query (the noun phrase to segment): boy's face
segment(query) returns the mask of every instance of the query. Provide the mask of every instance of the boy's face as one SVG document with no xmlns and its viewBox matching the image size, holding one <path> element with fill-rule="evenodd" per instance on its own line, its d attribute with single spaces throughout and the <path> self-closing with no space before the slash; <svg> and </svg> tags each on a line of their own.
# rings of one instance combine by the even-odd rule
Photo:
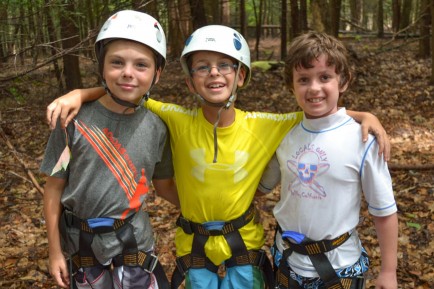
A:
<svg viewBox="0 0 434 289">
<path fill-rule="evenodd" d="M 192 60 L 190 69 L 197 70 L 206 70 L 206 67 L 212 68 L 207 75 L 203 75 L 199 72 L 192 72 L 192 80 L 187 80 L 187 84 L 189 88 L 190 92 L 199 94 L 208 101 L 214 103 L 218 103 L 225 102 L 231 94 L 233 87 L 237 68 L 232 68 L 232 65 L 237 64 L 232 58 L 220 53 L 207 51 L 195 52 L 192 56 Z M 239 74 L 237 83 L 234 85 L 241 86 L 244 82 L 245 74 L 245 70 L 241 69 Z M 230 72 L 226 74 L 225 70 L 229 71 L 228 65 L 230 68 Z M 220 67 L 221 72 L 219 72 L 218 67 Z"/>
<path fill-rule="evenodd" d="M 120 99 L 133 103 L 137 103 L 146 92 L 150 89 L 155 71 L 156 77 L 155 83 L 158 82 L 160 71 L 156 71 L 155 62 L 154 54 L 152 50 L 146 46 L 137 42 L 125 40 L 116 40 L 107 44 L 104 62 L 103 76 L 111 93 Z"/>
<path fill-rule="evenodd" d="M 346 90 L 347 86 L 340 88 L 339 83 L 340 76 L 335 71 L 335 65 L 327 66 L 327 58 L 325 55 L 321 55 L 318 59 L 312 61 L 312 68 L 307 68 L 301 67 L 293 68 L 293 91 L 298 104 L 303 110 L 307 118 L 320 118 L 337 112 L 339 94 Z"/>
</svg>

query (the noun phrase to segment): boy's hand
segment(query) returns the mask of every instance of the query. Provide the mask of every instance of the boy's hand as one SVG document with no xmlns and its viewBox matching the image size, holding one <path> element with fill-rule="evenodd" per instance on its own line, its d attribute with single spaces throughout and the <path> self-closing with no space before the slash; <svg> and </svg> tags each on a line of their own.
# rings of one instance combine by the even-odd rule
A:
<svg viewBox="0 0 434 289">
<path fill-rule="evenodd" d="M 361 123 L 362 133 L 362 138 L 364 142 L 368 140 L 368 134 L 371 133 L 376 136 L 377 141 L 379 146 L 379 155 L 383 154 L 384 161 L 389 161 L 390 157 L 390 153 L 391 147 L 389 138 L 385 130 L 378 119 L 375 115 L 368 113 L 369 117 L 365 118 Z"/>
<path fill-rule="evenodd" d="M 380 272 L 380 273 L 375 283 L 375 289 L 398 289 L 397 280 L 396 272 Z"/>
<path fill-rule="evenodd" d="M 61 255 L 50 257 L 49 260 L 49 271 L 51 275 L 55 280 L 58 285 L 59 286 L 63 288 L 69 288 L 70 283 L 69 276 L 70 278 L 69 273 L 65 258 L 64 258 L 62 254 L 59 254 Z"/>
<path fill-rule="evenodd" d="M 62 128 L 65 128 L 69 123 L 77 114 L 82 104 L 81 95 L 81 90 L 74 90 L 56 99 L 51 103 L 47 106 L 46 115 L 47 122 L 50 128 L 50 129 L 54 129 L 59 118 L 60 118 L 60 123 Z"/>
</svg>

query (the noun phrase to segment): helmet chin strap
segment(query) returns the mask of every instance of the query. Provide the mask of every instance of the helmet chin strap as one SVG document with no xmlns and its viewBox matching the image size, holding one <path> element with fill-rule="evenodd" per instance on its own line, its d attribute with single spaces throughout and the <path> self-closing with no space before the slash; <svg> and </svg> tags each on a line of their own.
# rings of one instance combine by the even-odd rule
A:
<svg viewBox="0 0 434 289">
<path fill-rule="evenodd" d="M 119 98 L 111 92 L 107 85 L 105 81 L 103 79 L 102 83 L 102 87 L 103 86 L 107 94 L 118 104 L 127 108 L 133 108 L 134 110 L 138 110 L 142 105 L 143 107 L 144 102 L 148 100 L 150 93 L 150 91 L 149 91 L 144 95 L 142 97 L 137 104 L 123 100 Z"/>
<path fill-rule="evenodd" d="M 224 109 L 228 110 L 235 101 L 237 97 L 236 95 L 237 85 L 241 64 L 239 62 L 235 77 L 232 89 L 231 94 L 227 100 L 226 102 L 214 103 L 207 100 L 200 95 L 196 94 L 200 101 L 205 104 L 209 106 L 216 107 L 220 107 L 217 114 L 217 119 L 215 123 L 214 124 L 213 130 L 214 138 L 214 154 L 213 163 L 217 163 L 218 146 L 217 135 L 217 130 L 220 119 L 221 113 L 223 109 Z M 192 84 L 194 88 L 194 84 L 192 80 Z"/>
</svg>

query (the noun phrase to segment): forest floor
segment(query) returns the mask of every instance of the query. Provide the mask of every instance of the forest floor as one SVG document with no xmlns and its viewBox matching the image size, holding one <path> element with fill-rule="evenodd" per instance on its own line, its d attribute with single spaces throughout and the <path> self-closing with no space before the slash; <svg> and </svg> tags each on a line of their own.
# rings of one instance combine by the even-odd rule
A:
<svg viewBox="0 0 434 289">
<path fill-rule="evenodd" d="M 398 270 L 399 288 L 434 289 L 434 86 L 428 86 L 432 62 L 428 59 L 416 59 L 417 45 L 405 40 L 353 39 L 345 39 L 355 58 L 357 70 L 357 80 L 342 100 L 345 107 L 355 110 L 372 112 L 379 118 L 388 132 L 392 145 L 392 157 L 389 164 L 399 211 L 399 261 Z M 0 248 L 0 288 L 56 288 L 47 270 L 47 243 L 42 210 L 42 195 L 38 188 L 44 184 L 46 178 L 37 171 L 50 133 L 45 121 L 45 106 L 59 94 L 54 75 L 49 69 L 42 69 L 8 83 L 0 83 Z M 251 84 L 246 90 L 240 91 L 236 106 L 244 110 L 256 110 L 274 112 L 286 112 L 298 110 L 293 97 L 286 90 L 283 81 L 283 66 L 277 66 L 270 70 L 253 69 Z M 150 192 L 148 206 L 155 232 L 157 252 L 169 276 L 174 268 L 174 244 L 175 220 L 179 211 Z M 185 87 L 182 72 L 178 61 L 170 61 L 163 76 L 153 93 L 152 97 L 189 106 L 197 104 Z M 371 258 L 371 267 L 368 277 L 367 288 L 373 288 L 374 280 L 380 269 L 379 251 L 372 220 L 364 206 L 362 213 L 362 221 L 358 229 L 362 240 Z M 261 216 L 267 233 L 266 250 L 271 246 L 275 225 L 271 210 L 278 198 L 278 188 L 273 193 L 256 201 L 261 210 Z M 268 39 L 261 43 L 261 59 L 277 58 L 278 41 Z M 83 68 L 84 86 L 95 86 L 98 82 L 91 64 Z M 3 73 L 14 73 L 14 67 L 3 67 Z"/>
</svg>

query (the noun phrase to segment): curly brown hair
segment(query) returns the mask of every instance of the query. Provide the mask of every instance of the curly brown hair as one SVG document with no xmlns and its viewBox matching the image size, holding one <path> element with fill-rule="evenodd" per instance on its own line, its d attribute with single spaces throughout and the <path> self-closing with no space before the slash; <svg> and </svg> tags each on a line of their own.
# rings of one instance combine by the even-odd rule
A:
<svg viewBox="0 0 434 289">
<path fill-rule="evenodd" d="M 348 51 L 342 42 L 334 37 L 322 32 L 311 31 L 294 38 L 290 45 L 285 63 L 285 78 L 286 86 L 292 91 L 294 86 L 293 79 L 293 70 L 299 68 L 312 68 L 312 61 L 319 58 L 322 54 L 327 57 L 327 66 L 335 65 L 335 71 L 340 77 L 340 88 L 351 84 L 353 77 L 353 69 L 349 62 Z"/>
</svg>

